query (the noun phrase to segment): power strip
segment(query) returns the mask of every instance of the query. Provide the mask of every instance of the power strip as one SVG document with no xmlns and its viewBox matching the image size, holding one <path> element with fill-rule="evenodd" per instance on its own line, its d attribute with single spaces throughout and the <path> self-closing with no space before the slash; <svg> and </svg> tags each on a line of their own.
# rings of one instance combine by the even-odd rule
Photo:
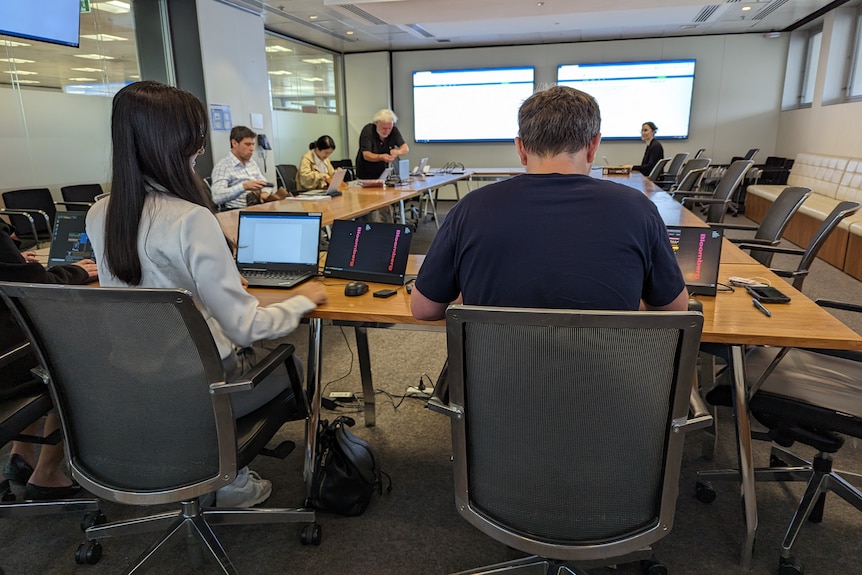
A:
<svg viewBox="0 0 862 575">
<path fill-rule="evenodd" d="M 417 387 L 411 386 L 407 388 L 406 395 L 410 396 L 425 397 L 431 397 L 432 389 L 430 388 L 426 388 L 423 390 L 421 390 Z"/>
</svg>

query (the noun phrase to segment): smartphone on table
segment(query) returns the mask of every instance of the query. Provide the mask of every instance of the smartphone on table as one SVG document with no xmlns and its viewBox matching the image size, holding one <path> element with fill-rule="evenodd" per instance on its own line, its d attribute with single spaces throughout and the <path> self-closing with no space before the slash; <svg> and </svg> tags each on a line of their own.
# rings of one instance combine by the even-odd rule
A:
<svg viewBox="0 0 862 575">
<path fill-rule="evenodd" d="M 792 299 L 776 288 L 768 286 L 757 286 L 755 287 L 749 286 L 745 288 L 754 298 L 763 303 L 788 303 Z"/>
</svg>

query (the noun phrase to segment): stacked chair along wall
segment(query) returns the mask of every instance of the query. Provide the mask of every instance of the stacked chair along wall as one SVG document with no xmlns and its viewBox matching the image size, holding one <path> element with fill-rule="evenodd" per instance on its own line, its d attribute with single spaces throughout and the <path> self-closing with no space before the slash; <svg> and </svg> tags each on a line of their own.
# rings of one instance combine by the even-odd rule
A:
<svg viewBox="0 0 862 575">
<path fill-rule="evenodd" d="M 531 557 L 462 573 L 582 573 L 573 563 L 596 565 L 640 560 L 649 574 L 666 573 L 664 567 L 652 559 L 648 546 L 667 535 L 672 528 L 685 431 L 710 424 L 711 419 L 702 403 L 695 418 L 688 417 L 697 350 L 703 319 L 700 314 L 684 312 L 613 312 L 492 308 L 455 305 L 447 310 L 448 370 L 448 403 L 434 396 L 427 407 L 451 417 L 456 507 L 463 518 L 488 536 Z"/>
<path fill-rule="evenodd" d="M 750 246 L 776 246 L 780 241 L 784 230 L 792 218 L 812 191 L 810 188 L 800 187 L 787 187 L 779 196 L 769 209 L 759 224 L 754 226 L 743 224 L 716 223 L 711 226 L 727 229 L 756 231 L 753 238 L 739 238 L 729 240 L 735 243 Z M 765 266 L 770 267 L 773 258 L 774 252 L 762 250 L 751 249 L 751 256 Z"/>
<path fill-rule="evenodd" d="M 307 524 L 302 532 L 303 543 L 320 543 L 320 532 L 312 509 L 240 509 L 203 507 L 205 502 L 218 488 L 231 484 L 239 470 L 261 452 L 285 421 L 307 418 L 306 401 L 292 356 L 293 346 L 281 345 L 237 381 L 225 381 L 223 365 L 208 327 L 187 291 L 159 289 L 118 289 L 0 283 L 0 294 L 28 335 L 35 350 L 62 425 L 72 476 L 88 491 L 113 502 L 139 506 L 181 503 L 181 510 L 89 527 L 77 557 L 81 563 L 101 554 L 98 538 L 163 530 L 163 534 L 131 565 L 128 574 L 151 562 L 156 551 L 171 540 L 190 538 L 200 543 L 189 548 L 206 550 L 223 574 L 238 573 L 210 525 L 300 522 Z M 283 365 L 290 383 L 287 389 L 255 411 L 235 420 L 229 394 L 250 389 Z"/>
<path fill-rule="evenodd" d="M 691 192 L 681 200 L 683 204 L 690 207 L 694 203 L 703 204 L 706 208 L 706 223 L 722 223 L 732 201 L 734 195 L 746 173 L 753 163 L 753 160 L 737 160 L 728 167 L 712 192 Z"/>
<path fill-rule="evenodd" d="M 16 235 L 23 241 L 22 248 L 37 246 L 44 241 L 50 241 L 52 232 L 56 209 L 52 195 L 48 188 L 35 188 L 23 190 L 7 191 L 2 194 L 5 209 L 0 210 L 0 214 L 7 215 L 11 223 L 16 229 Z"/>
<path fill-rule="evenodd" d="M 862 492 L 847 479 L 860 483 L 862 476 L 833 469 L 833 455 L 844 445 L 844 435 L 862 439 L 862 352 L 765 347 L 759 346 L 749 349 L 746 355 L 746 383 L 751 395 L 749 405 L 751 413 L 768 431 L 754 437 L 775 442 L 771 452 L 769 468 L 755 469 L 754 477 L 758 481 L 807 481 L 806 490 L 799 501 L 781 544 L 778 569 L 779 575 L 802 575 L 803 565 L 792 555 L 792 549 L 806 522 L 820 523 L 823 519 L 826 494 L 831 491 L 862 512 Z M 698 498 L 707 503 L 716 499 L 710 480 L 739 480 L 739 472 L 735 470 L 699 471 Z M 788 450 L 795 442 L 814 447 L 818 453 L 810 462 Z M 862 313 L 862 306 L 818 299 L 819 304 L 827 307 Z"/>
</svg>

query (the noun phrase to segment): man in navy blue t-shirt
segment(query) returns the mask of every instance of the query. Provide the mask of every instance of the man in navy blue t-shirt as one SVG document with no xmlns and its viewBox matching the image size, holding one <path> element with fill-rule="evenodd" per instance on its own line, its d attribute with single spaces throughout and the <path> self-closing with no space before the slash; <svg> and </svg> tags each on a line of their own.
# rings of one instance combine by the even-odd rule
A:
<svg viewBox="0 0 862 575">
<path fill-rule="evenodd" d="M 566 87 L 557 86 L 528 97 L 519 110 L 519 135 L 514 141 L 526 174 L 483 187 L 469 194 L 451 209 L 429 250 L 412 293 L 412 314 L 420 320 L 442 319 L 449 304 L 458 300 L 470 305 L 607 310 L 687 310 L 688 298 L 684 281 L 673 254 L 664 224 L 654 204 L 636 189 L 589 176 L 600 141 L 600 113 L 596 101 L 588 94 Z"/>
</svg>

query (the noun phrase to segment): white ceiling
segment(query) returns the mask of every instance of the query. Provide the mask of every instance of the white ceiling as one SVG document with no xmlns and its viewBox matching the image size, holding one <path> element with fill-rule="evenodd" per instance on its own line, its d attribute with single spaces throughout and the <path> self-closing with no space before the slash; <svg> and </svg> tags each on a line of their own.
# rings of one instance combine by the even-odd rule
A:
<svg viewBox="0 0 862 575">
<path fill-rule="evenodd" d="M 713 4 L 687 0 L 305 0 L 222 0 L 262 14 L 268 29 L 338 52 L 346 53 L 385 50 L 426 49 L 461 46 L 483 46 L 718 34 L 779 32 L 803 20 L 825 7 L 843 4 L 848 0 L 715 0 Z"/>
</svg>

